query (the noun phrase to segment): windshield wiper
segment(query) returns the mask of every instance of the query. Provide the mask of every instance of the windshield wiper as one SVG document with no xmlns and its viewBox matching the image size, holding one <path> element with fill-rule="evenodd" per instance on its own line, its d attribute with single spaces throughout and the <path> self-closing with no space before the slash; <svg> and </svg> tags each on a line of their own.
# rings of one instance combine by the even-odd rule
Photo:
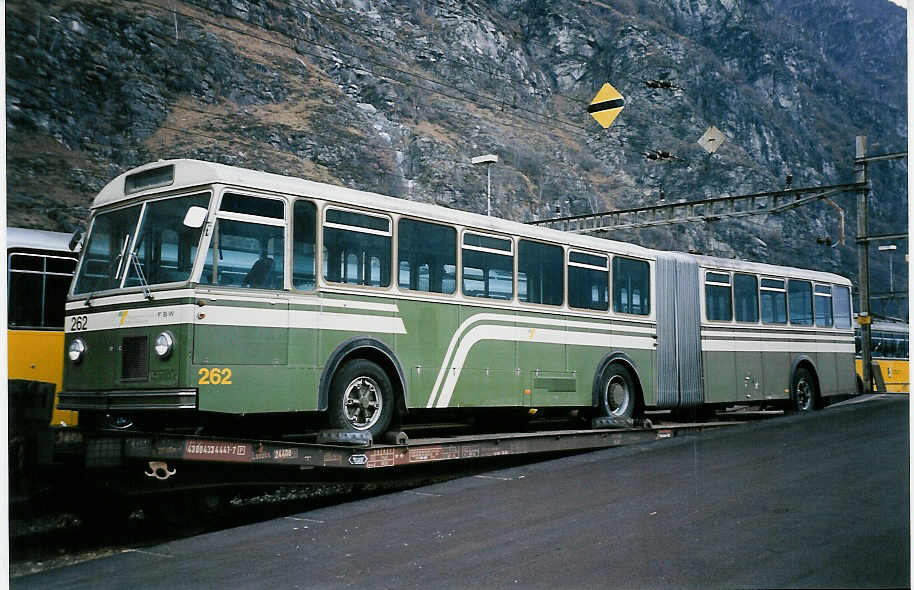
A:
<svg viewBox="0 0 914 590">
<path fill-rule="evenodd" d="M 121 275 L 122 265 L 124 261 L 124 256 L 128 247 L 130 238 L 130 234 L 128 232 L 125 236 L 122 248 L 119 254 L 116 259 L 117 261 L 117 267 L 116 271 L 114 275 L 116 281 Z"/>
<path fill-rule="evenodd" d="M 135 251 L 130 252 L 130 260 L 133 265 L 144 291 L 144 295 L 146 299 L 152 299 L 153 297 L 150 291 L 148 283 L 145 277 L 141 266 Z"/>
</svg>

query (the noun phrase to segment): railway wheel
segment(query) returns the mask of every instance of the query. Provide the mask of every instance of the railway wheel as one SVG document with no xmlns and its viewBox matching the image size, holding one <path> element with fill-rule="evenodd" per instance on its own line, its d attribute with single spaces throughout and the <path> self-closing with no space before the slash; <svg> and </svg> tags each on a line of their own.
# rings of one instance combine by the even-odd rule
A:
<svg viewBox="0 0 914 590">
<path fill-rule="evenodd" d="M 815 379 L 810 371 L 804 367 L 800 367 L 794 372 L 793 387 L 793 391 L 794 395 L 793 402 L 794 409 L 799 412 L 808 412 L 816 409 L 818 401 L 818 393 Z"/>
<path fill-rule="evenodd" d="M 631 419 L 634 414 L 637 396 L 634 382 L 629 371 L 624 367 L 615 363 L 609 365 L 604 371 L 601 382 L 599 402 L 601 415 L 621 419 Z"/>
<path fill-rule="evenodd" d="M 336 374 L 331 384 L 329 400 L 328 419 L 331 427 L 350 431 L 369 432 L 374 439 L 386 432 L 394 414 L 393 390 L 390 380 L 385 371 L 374 362 L 364 359 L 353 359 L 343 364 Z"/>
</svg>

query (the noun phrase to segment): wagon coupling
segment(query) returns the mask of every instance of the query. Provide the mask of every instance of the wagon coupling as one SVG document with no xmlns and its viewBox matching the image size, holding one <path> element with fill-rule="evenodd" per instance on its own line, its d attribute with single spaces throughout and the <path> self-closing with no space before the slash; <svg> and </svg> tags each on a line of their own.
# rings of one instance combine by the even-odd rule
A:
<svg viewBox="0 0 914 590">
<path fill-rule="evenodd" d="M 148 462 L 149 468 L 148 470 L 144 472 L 148 477 L 154 477 L 160 480 L 166 480 L 176 474 L 176 469 L 169 469 L 167 462 L 153 461 Z"/>
</svg>

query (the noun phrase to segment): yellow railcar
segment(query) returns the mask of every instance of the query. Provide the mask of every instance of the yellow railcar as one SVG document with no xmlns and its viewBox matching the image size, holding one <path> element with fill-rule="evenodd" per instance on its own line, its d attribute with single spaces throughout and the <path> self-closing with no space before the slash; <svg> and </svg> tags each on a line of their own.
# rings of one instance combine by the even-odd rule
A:
<svg viewBox="0 0 914 590">
<path fill-rule="evenodd" d="M 64 233 L 18 228 L 7 228 L 8 360 L 8 376 L 10 380 L 17 379 L 55 383 L 55 398 L 51 424 L 71 426 L 78 424 L 78 412 L 57 410 L 56 394 L 60 391 L 63 376 L 65 299 L 75 269 L 77 254 L 69 250 L 70 235 Z"/>
<path fill-rule="evenodd" d="M 909 362 L 909 324 L 900 322 L 876 321 L 871 326 L 873 373 L 872 391 L 887 393 L 910 393 Z M 858 328 L 856 336 L 857 349 L 856 364 L 859 390 L 863 390 L 860 332 Z"/>
</svg>

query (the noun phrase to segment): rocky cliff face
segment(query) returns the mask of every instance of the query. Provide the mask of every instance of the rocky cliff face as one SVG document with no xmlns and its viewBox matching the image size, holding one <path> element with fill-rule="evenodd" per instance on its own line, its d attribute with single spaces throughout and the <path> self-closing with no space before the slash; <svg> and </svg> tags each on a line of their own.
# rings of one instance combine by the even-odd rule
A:
<svg viewBox="0 0 914 590">
<path fill-rule="evenodd" d="M 69 1 L 6 3 L 8 224 L 66 231 L 83 222 L 94 192 L 126 168 L 159 158 L 192 157 L 309 178 L 482 213 L 486 208 L 484 171 L 469 164 L 472 156 L 497 152 L 501 162 L 492 169 L 496 214 L 519 221 L 656 203 L 659 199 L 691 199 L 780 188 L 791 173 L 794 187 L 852 181 L 854 135 L 868 135 L 873 153 L 903 150 L 906 143 L 905 12 L 885 0 L 525 0 L 301 0 Z M 816 237 L 838 238 L 838 215 L 824 203 L 786 214 L 615 234 L 611 237 L 671 248 L 856 274 L 853 240 L 836 249 L 817 244 Z M 873 231 L 904 232 L 906 162 L 874 165 Z M 608 80 L 624 94 L 627 106 L 610 130 L 602 130 L 585 111 L 594 94 Z M 729 137 L 723 148 L 710 157 L 695 142 L 712 123 Z M 848 212 L 848 234 L 853 233 L 853 196 L 837 199 Z M 876 283 L 888 262 L 875 258 Z"/>
</svg>

